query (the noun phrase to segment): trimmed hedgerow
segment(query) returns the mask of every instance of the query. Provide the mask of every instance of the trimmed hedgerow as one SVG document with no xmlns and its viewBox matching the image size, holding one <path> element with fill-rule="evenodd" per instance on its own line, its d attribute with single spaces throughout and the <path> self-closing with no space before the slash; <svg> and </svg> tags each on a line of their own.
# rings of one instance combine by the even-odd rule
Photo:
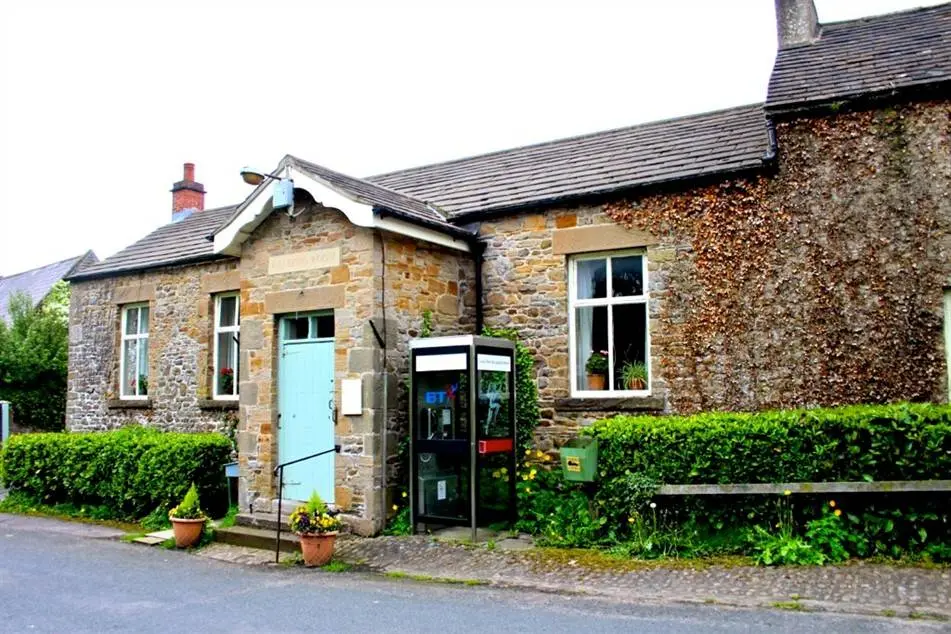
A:
<svg viewBox="0 0 951 634">
<path fill-rule="evenodd" d="M 229 460 L 232 447 L 230 441 L 222 435 L 210 433 L 195 434 L 162 432 L 133 426 L 109 432 L 25 434 L 12 437 L 5 446 L 0 460 L 3 480 L 11 490 L 21 492 L 46 502 L 103 505 L 120 517 L 140 518 L 158 507 L 168 508 L 178 502 L 194 482 L 209 511 L 216 514 L 224 511 L 227 505 L 227 493 L 223 467 Z"/>
<path fill-rule="evenodd" d="M 914 480 L 951 479 L 951 405 L 905 404 L 869 405 L 835 408 L 754 413 L 712 413 L 681 417 L 635 417 L 621 416 L 597 422 L 585 432 L 599 438 L 599 466 L 603 478 L 610 479 L 629 472 L 649 475 L 655 482 L 672 484 Z"/>
</svg>

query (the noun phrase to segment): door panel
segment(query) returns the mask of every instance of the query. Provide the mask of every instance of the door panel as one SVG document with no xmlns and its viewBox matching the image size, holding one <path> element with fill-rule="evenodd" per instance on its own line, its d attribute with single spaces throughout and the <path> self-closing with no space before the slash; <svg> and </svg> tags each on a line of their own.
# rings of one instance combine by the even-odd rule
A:
<svg viewBox="0 0 951 634">
<path fill-rule="evenodd" d="M 281 343 L 278 378 L 279 432 L 278 436 L 279 460 L 282 463 L 333 448 L 334 444 L 333 402 L 334 396 L 334 341 L 286 341 Z M 295 500 L 307 500 L 315 489 L 326 503 L 334 503 L 334 470 L 335 454 L 331 453 L 285 468 L 283 498 Z"/>
</svg>

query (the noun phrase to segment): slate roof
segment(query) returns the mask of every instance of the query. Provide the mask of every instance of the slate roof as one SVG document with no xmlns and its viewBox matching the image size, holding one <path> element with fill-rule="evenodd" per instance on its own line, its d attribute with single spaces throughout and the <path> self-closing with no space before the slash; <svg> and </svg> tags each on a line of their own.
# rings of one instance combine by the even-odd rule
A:
<svg viewBox="0 0 951 634">
<path fill-rule="evenodd" d="M 769 84 L 767 109 L 784 109 L 880 93 L 951 80 L 951 3 L 909 11 L 822 25 L 819 38 L 814 42 L 779 50 Z"/>
<path fill-rule="evenodd" d="M 433 203 L 456 219 L 470 214 L 552 203 L 566 199 L 607 193 L 642 186 L 760 167 L 770 146 L 763 107 L 758 104 L 633 126 L 374 176 L 367 180 Z"/>
<path fill-rule="evenodd" d="M 213 250 L 213 243 L 207 239 L 235 210 L 235 205 L 196 212 L 183 220 L 162 226 L 130 246 L 96 264 L 84 268 L 67 279 L 79 280 L 181 263 L 215 259 L 228 257 L 216 255 Z"/>
<path fill-rule="evenodd" d="M 8 305 L 10 299 L 15 293 L 22 292 L 28 294 L 35 305 L 42 301 L 49 293 L 55 283 L 65 278 L 85 261 L 96 262 L 96 255 L 90 251 L 81 255 L 20 273 L 0 278 L 0 321 L 9 321 Z"/>
<path fill-rule="evenodd" d="M 455 225 L 448 223 L 445 215 L 433 205 L 407 194 L 370 181 L 349 176 L 296 157 L 288 156 L 285 161 L 308 173 L 316 178 L 364 203 L 380 209 L 385 209 L 395 216 L 414 223 L 421 224 L 456 235 L 471 237 L 473 234 Z"/>
</svg>

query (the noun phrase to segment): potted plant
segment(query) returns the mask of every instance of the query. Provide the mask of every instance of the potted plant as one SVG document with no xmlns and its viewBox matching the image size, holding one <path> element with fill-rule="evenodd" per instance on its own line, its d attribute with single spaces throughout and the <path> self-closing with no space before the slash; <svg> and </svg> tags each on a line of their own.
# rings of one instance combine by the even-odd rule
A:
<svg viewBox="0 0 951 634">
<path fill-rule="evenodd" d="M 629 362 L 625 362 L 621 369 L 622 384 L 626 390 L 647 390 L 647 369 L 646 364 L 638 362 L 633 363 Z"/>
<path fill-rule="evenodd" d="M 176 546 L 180 548 L 186 548 L 195 544 L 201 537 L 207 518 L 201 509 L 199 503 L 199 498 L 196 486 L 193 482 L 181 503 L 169 511 L 169 518 L 172 524 Z"/>
<path fill-rule="evenodd" d="M 290 516 L 289 523 L 291 530 L 300 536 L 301 549 L 306 567 L 323 566 L 329 562 L 333 554 L 336 537 L 341 526 L 341 522 L 337 517 L 337 512 L 329 509 L 315 490 L 307 504 L 299 506 Z"/>
<path fill-rule="evenodd" d="M 589 357 L 585 365 L 587 376 L 587 390 L 605 390 L 606 378 L 608 370 L 608 351 L 593 351 Z"/>
</svg>

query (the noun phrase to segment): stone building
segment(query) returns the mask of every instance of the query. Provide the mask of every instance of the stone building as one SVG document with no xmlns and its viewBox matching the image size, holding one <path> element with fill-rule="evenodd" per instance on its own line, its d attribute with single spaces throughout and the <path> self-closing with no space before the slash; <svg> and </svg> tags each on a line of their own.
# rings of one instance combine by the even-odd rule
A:
<svg viewBox="0 0 951 634">
<path fill-rule="evenodd" d="M 132 420 L 169 429 L 233 429 L 239 451 L 241 504 L 269 511 L 277 492 L 272 470 L 283 448 L 303 437 L 337 441 L 342 453 L 324 462 L 320 491 L 345 511 L 355 531 L 377 532 L 389 505 L 382 485 L 384 456 L 391 461 L 405 428 L 407 345 L 428 322 L 435 335 L 477 332 L 483 325 L 513 328 L 534 354 L 543 416 L 535 435 L 541 448 L 553 449 L 589 420 L 620 412 L 668 413 L 720 409 L 753 409 L 906 399 L 945 401 L 949 392 L 945 336 L 951 275 L 951 4 L 820 26 L 811 0 L 776 0 L 780 46 L 765 103 L 673 119 L 361 179 L 346 176 L 288 155 L 273 173 L 294 183 L 293 207 L 274 208 L 280 187 L 267 178 L 239 206 L 202 211 L 203 193 L 190 165 L 173 189 L 175 220 L 116 255 L 73 276 L 68 424 L 71 429 L 107 429 Z M 311 377 L 327 394 L 297 422 L 293 397 L 301 376 Z M 343 390 L 359 390 L 358 409 L 342 411 Z"/>
</svg>

